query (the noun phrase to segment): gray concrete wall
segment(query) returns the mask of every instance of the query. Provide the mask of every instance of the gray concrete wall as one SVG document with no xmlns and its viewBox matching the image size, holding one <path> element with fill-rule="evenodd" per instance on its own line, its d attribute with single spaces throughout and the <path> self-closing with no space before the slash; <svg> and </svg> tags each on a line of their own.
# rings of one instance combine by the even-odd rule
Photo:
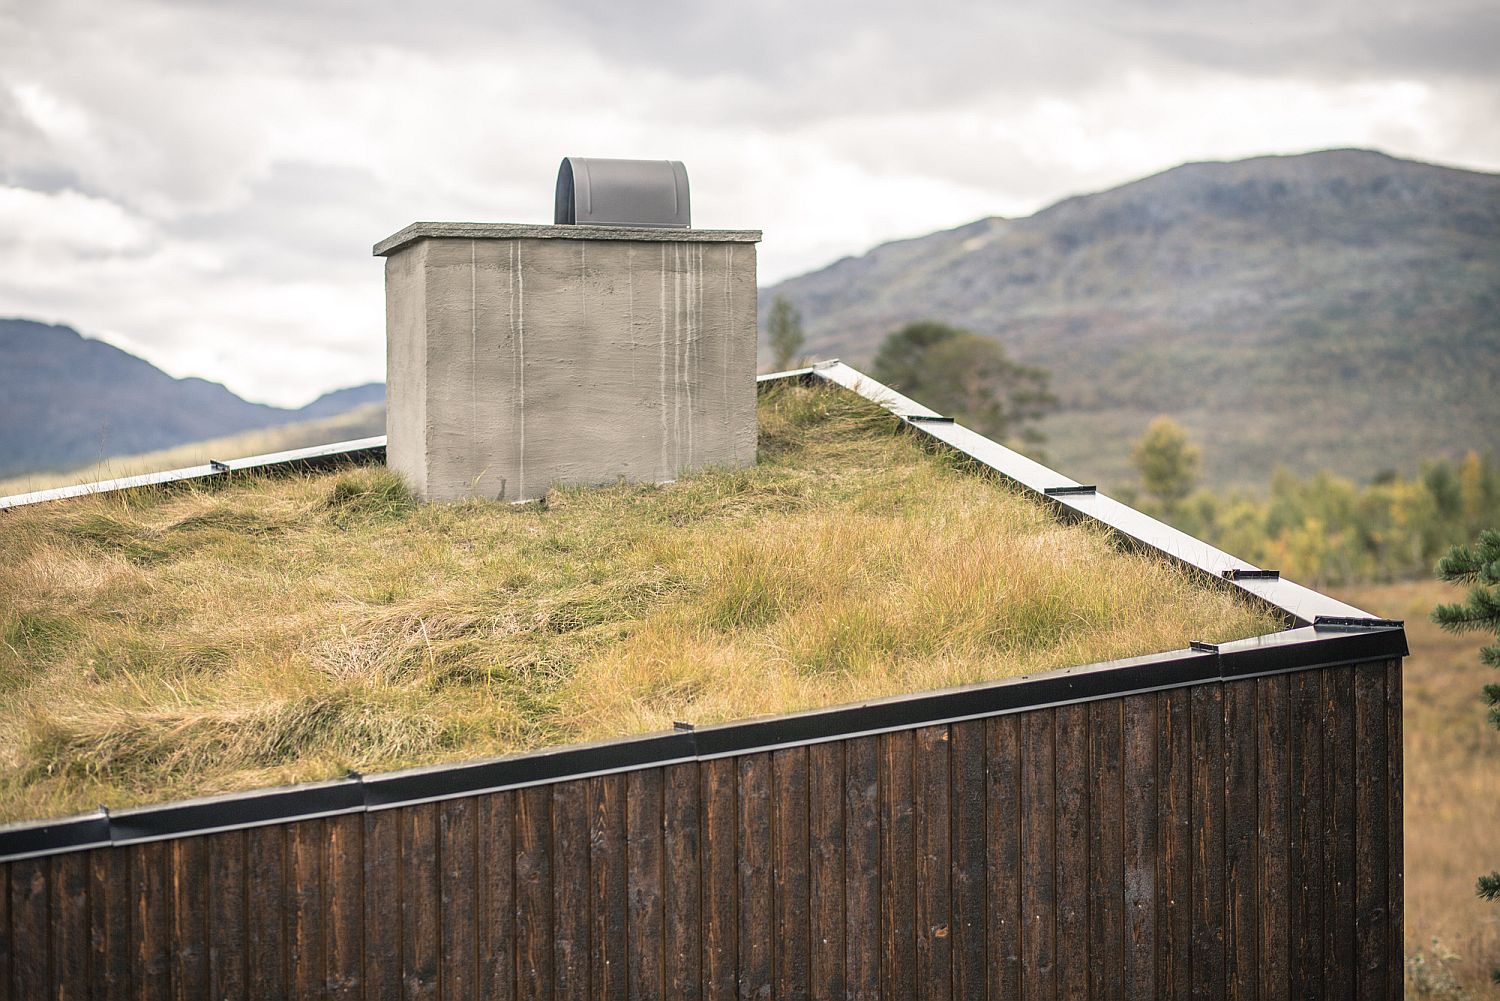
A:
<svg viewBox="0 0 1500 1001">
<path fill-rule="evenodd" d="M 445 501 L 468 497 L 520 500 L 539 498 L 552 485 L 670 480 L 689 470 L 712 466 L 747 466 L 755 461 L 756 249 L 749 233 L 715 241 L 679 230 L 676 239 L 648 238 L 536 236 L 420 237 L 387 252 L 389 434 L 388 461 L 427 500 Z"/>
</svg>

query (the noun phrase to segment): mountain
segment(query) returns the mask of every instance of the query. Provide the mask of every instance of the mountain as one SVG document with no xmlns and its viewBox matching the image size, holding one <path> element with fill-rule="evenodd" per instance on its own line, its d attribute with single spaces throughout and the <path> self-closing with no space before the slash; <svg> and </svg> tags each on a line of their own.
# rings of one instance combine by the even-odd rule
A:
<svg viewBox="0 0 1500 1001">
<path fill-rule="evenodd" d="M 119 348 L 84 337 L 70 327 L 17 319 L 0 319 L 0 476 L 13 476 L 35 470 L 73 468 L 111 456 L 150 452 L 192 442 L 333 416 L 384 398 L 383 384 L 374 384 L 333 392 L 296 411 L 247 402 L 221 385 L 197 378 L 177 379 Z"/>
<path fill-rule="evenodd" d="M 1101 193 L 1069 198 L 1024 219 L 990 218 L 916 239 L 893 242 L 762 291 L 762 315 L 772 296 L 782 293 L 803 311 L 810 355 L 868 362 L 886 333 L 913 319 L 938 318 L 997 338 L 1021 361 L 1049 368 L 1065 409 L 1046 420 L 1047 458 L 1070 475 L 1119 484 L 1129 479 L 1128 447 L 1155 414 L 1171 414 L 1203 445 L 1206 480 L 1216 484 L 1264 485 L 1278 464 L 1302 472 L 1325 468 L 1364 480 L 1387 468 L 1413 469 L 1427 457 L 1500 447 L 1500 176 L 1402 160 L 1369 150 L 1336 151 L 1184 165 Z"/>
<path fill-rule="evenodd" d="M 296 412 L 298 420 L 320 419 L 339 415 L 361 407 L 377 404 L 383 409 L 386 402 L 385 384 L 381 382 L 363 384 L 326 393 Z"/>
</svg>

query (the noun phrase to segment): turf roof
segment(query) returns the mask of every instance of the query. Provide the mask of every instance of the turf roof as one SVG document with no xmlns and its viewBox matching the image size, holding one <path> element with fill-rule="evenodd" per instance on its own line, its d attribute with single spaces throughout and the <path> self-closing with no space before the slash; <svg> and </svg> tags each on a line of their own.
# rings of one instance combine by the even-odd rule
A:
<svg viewBox="0 0 1500 1001">
<path fill-rule="evenodd" d="M 554 491 L 543 504 L 417 506 L 393 475 L 373 467 L 302 477 L 262 477 L 97 497 L 10 512 L 0 531 L 0 820 L 155 801 L 661 730 L 677 719 L 707 724 L 1181 648 L 1194 639 L 1225 641 L 1277 630 L 1277 618 L 1153 555 L 1121 551 L 1104 530 L 1059 522 L 1047 506 L 945 452 L 929 451 L 876 406 L 843 390 L 783 385 L 761 394 L 759 465 L 747 471 L 707 471 L 674 484 Z"/>
</svg>

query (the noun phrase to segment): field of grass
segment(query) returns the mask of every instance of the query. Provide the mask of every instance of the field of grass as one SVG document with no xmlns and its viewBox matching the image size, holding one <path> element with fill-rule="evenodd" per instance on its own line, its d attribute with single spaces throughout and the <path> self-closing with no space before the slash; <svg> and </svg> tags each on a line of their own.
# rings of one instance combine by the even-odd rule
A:
<svg viewBox="0 0 1500 1001">
<path fill-rule="evenodd" d="M 379 435 L 385 432 L 385 413 L 382 404 L 367 404 L 334 417 L 302 422 L 183 445 L 154 452 L 110 458 L 87 466 L 65 471 L 46 471 L 0 480 L 0 497 L 61 486 L 88 483 L 203 464 L 212 459 L 227 460 Z"/>
<path fill-rule="evenodd" d="M 1500 999 L 1500 989 L 1489 981 L 1489 970 L 1500 966 L 1500 905 L 1479 900 L 1473 892 L 1477 875 L 1500 868 L 1500 732 L 1488 726 L 1480 692 L 1484 683 L 1497 681 L 1494 671 L 1478 662 L 1481 634 L 1452 635 L 1432 625 L 1428 617 L 1436 602 L 1460 600 L 1462 590 L 1433 580 L 1340 591 L 1338 596 L 1376 614 L 1405 619 L 1411 651 L 1404 674 L 1405 930 L 1409 975 L 1412 957 L 1421 956 L 1421 978 L 1408 977 L 1409 997 Z"/>
<path fill-rule="evenodd" d="M 16 510 L 0 524 L 0 820 L 224 791 L 663 729 L 674 719 L 708 723 L 1026 673 L 1261 633 L 1276 628 L 1273 619 L 1151 557 L 1120 552 L 1102 531 L 1059 524 L 1043 506 L 945 455 L 930 453 L 874 406 L 842 391 L 782 388 L 761 397 L 760 464 L 747 471 L 709 471 L 670 485 L 555 491 L 543 503 L 416 506 L 398 479 L 378 467 L 307 477 L 249 478 Z"/>
</svg>

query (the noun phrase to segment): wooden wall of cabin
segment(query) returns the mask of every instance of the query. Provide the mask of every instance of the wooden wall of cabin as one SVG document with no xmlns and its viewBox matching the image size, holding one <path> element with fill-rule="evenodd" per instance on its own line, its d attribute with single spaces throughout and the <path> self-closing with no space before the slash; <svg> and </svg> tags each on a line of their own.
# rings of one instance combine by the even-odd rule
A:
<svg viewBox="0 0 1500 1001">
<path fill-rule="evenodd" d="M 543 998 L 1400 998 L 1403 986 L 1400 661 L 1343 666 L 1084 703 L 352 815 L 17 861 L 0 867 L 0 999 Z"/>
</svg>

